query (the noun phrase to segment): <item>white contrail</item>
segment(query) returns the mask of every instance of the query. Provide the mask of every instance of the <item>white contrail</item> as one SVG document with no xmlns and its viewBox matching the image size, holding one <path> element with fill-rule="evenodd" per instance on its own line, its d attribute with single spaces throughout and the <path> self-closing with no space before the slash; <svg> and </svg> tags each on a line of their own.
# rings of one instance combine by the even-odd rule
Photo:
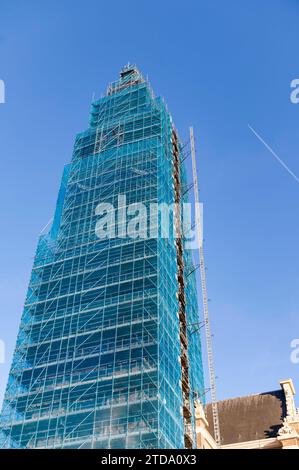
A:
<svg viewBox="0 0 299 470">
<path fill-rule="evenodd" d="M 287 165 L 276 153 L 265 141 L 258 133 L 253 127 L 248 124 L 249 129 L 254 133 L 254 134 L 263 144 L 270 152 L 283 167 L 296 181 L 298 183 L 299 183 L 299 179 Z"/>
</svg>

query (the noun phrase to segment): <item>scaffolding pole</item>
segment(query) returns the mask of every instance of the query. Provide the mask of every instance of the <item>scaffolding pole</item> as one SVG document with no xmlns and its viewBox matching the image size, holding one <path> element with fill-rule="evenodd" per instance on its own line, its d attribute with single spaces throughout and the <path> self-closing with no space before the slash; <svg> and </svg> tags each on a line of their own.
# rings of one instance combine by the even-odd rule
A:
<svg viewBox="0 0 299 470">
<path fill-rule="evenodd" d="M 208 300 L 206 282 L 206 277 L 203 244 L 203 234 L 200 209 L 196 162 L 195 148 L 193 127 L 190 127 L 190 140 L 192 163 L 192 168 L 194 188 L 195 204 L 195 213 L 197 232 L 199 247 L 199 262 L 201 282 L 201 286 L 203 305 L 204 319 L 206 339 L 208 363 L 211 394 L 212 413 L 213 419 L 214 435 L 217 446 L 219 447 L 221 443 L 218 408 L 216 394 L 216 385 L 213 353 L 211 332 L 208 307 Z"/>
</svg>

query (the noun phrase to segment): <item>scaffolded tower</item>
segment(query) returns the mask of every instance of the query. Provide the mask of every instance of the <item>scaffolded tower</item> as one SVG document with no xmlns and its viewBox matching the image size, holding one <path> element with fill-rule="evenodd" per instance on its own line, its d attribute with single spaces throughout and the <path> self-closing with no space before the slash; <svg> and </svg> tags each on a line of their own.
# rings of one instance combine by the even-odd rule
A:
<svg viewBox="0 0 299 470">
<path fill-rule="evenodd" d="M 191 326 L 199 323 L 194 271 L 191 255 L 184 238 L 177 236 L 182 226 L 182 205 L 188 196 L 186 176 L 182 160 L 182 149 L 170 115 L 162 99 L 155 97 L 149 85 L 135 66 L 128 65 L 122 69 L 119 80 L 110 85 L 105 96 L 92 103 L 89 129 L 76 137 L 72 162 L 65 167 L 53 222 L 49 232 L 40 236 L 5 396 L 1 418 L 1 448 L 196 448 L 194 418 L 194 399 L 204 391 L 199 334 Z M 115 237 L 99 238 L 96 229 L 99 218 L 98 204 L 104 202 L 118 206 L 121 195 L 126 197 L 123 209 L 134 203 L 176 203 L 173 218 L 177 233 L 168 237 L 141 235 L 134 238 L 127 236 L 121 222 Z M 158 227 L 160 216 L 158 211 L 156 221 Z"/>
</svg>

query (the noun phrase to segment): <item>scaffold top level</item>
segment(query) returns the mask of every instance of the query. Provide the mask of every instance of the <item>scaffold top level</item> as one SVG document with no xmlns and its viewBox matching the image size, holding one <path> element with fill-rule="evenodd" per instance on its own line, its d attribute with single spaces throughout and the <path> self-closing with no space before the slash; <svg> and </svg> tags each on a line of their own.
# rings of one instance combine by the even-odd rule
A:
<svg viewBox="0 0 299 470">
<path fill-rule="evenodd" d="M 120 78 L 123 78 L 129 75 L 134 75 L 136 74 L 141 75 L 140 72 L 135 64 L 131 64 L 129 63 L 122 67 L 122 68 L 120 72 Z"/>
<path fill-rule="evenodd" d="M 146 82 L 146 81 L 136 66 L 129 63 L 123 67 L 120 72 L 120 77 L 117 81 L 110 83 L 108 87 L 106 92 L 106 96 L 108 96 L 121 91 L 129 87 L 142 83 Z"/>
</svg>

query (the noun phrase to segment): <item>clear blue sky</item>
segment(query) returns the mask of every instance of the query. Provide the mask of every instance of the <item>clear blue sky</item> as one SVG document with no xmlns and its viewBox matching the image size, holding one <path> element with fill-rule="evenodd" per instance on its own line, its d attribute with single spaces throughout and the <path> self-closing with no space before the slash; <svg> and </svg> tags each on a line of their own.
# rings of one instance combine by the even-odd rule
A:
<svg viewBox="0 0 299 470">
<path fill-rule="evenodd" d="M 208 283 L 218 381 L 218 397 L 222 398 L 276 389 L 280 379 L 292 376 L 299 391 L 299 366 L 290 362 L 290 340 L 299 337 L 299 224 L 298 220 L 299 186 L 248 128 L 250 123 L 295 173 L 299 176 L 299 105 L 290 103 L 290 82 L 299 76 L 299 4 L 297 0 L 236 0 L 136 1 L 64 0 L 32 1 L 0 0 L 0 78 L 6 83 L 6 104 L 0 106 L 1 243 L 0 284 L 0 336 L 7 344 L 6 364 L 0 366 L 0 388 L 4 390 L 39 232 L 51 217 L 54 209 L 63 166 L 70 160 L 75 134 L 87 128 L 90 100 L 94 90 L 98 97 L 105 89 L 108 82 L 117 78 L 120 68 L 129 61 L 135 62 L 150 79 L 156 93 L 165 97 L 182 138 L 186 139 L 190 123 L 196 131 L 201 193 L 205 206 L 204 221 Z"/>
</svg>

